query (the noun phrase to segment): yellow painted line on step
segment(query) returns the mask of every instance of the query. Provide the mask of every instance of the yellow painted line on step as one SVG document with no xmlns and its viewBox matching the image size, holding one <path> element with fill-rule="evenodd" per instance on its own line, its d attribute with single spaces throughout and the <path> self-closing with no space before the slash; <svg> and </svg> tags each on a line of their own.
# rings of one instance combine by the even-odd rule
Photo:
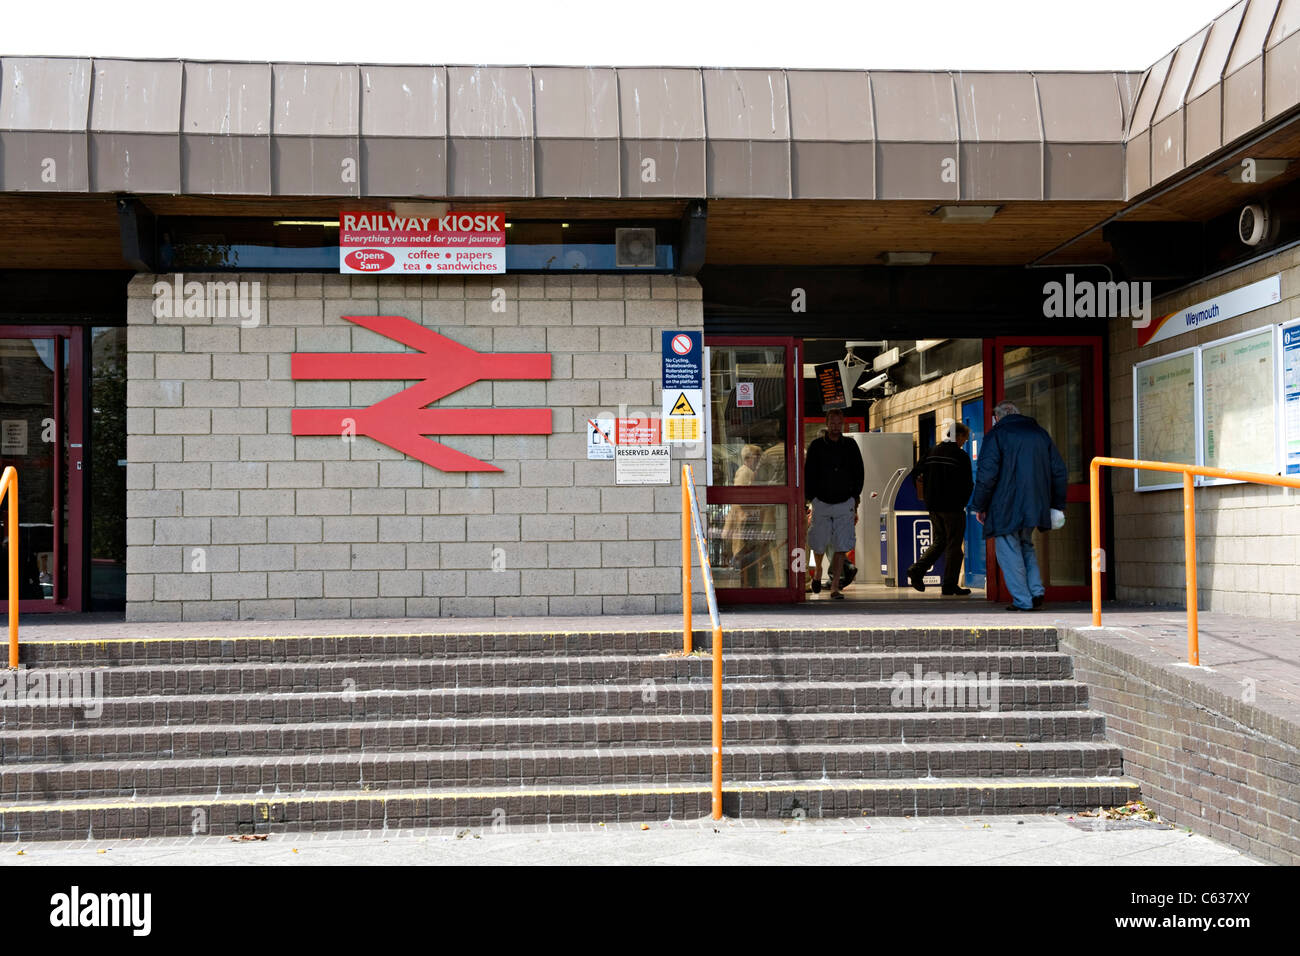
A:
<svg viewBox="0 0 1300 956">
<path fill-rule="evenodd" d="M 521 631 L 434 632 L 430 631 L 320 634 L 144 636 L 140 637 L 34 640 L 21 640 L 24 646 L 64 646 L 91 645 L 105 647 L 127 643 L 158 644 L 188 642 L 219 642 L 244 641 L 254 642 L 359 638 L 379 639 L 428 637 L 455 638 L 508 637 L 531 637 L 542 641 L 572 636 L 642 634 L 680 637 L 680 633 L 669 630 L 580 630 L 539 632 Z M 843 627 L 829 628 L 821 627 L 814 630 L 826 634 L 895 632 L 909 627 Z M 1026 628 L 1012 625 L 990 625 L 947 628 L 941 629 L 964 630 L 974 634 L 1008 631 L 1021 631 Z M 809 628 L 778 628 L 740 626 L 737 631 L 770 634 L 806 634 Z M 1035 625 L 1047 629 L 1049 625 Z"/>
<path fill-rule="evenodd" d="M 703 794 L 710 793 L 710 784 L 636 788 L 584 788 L 551 790 L 399 791 L 305 795 L 259 795 L 182 799 L 171 798 L 157 801 L 87 802 L 83 803 L 15 805 L 0 807 L 0 814 L 30 812 L 71 812 L 113 810 L 144 810 L 192 807 L 233 806 L 249 804 L 296 804 L 359 801 L 383 803 L 398 800 L 507 799 L 521 797 L 543 797 L 547 798 Z M 1139 784 L 1135 781 L 1086 779 L 1076 781 L 1046 780 L 963 782 L 959 779 L 951 782 L 935 781 L 858 781 L 830 782 L 736 783 L 724 785 L 724 793 L 775 793 L 795 791 L 875 791 L 966 788 L 988 790 L 1082 786 L 1107 786 L 1137 789 Z"/>
</svg>

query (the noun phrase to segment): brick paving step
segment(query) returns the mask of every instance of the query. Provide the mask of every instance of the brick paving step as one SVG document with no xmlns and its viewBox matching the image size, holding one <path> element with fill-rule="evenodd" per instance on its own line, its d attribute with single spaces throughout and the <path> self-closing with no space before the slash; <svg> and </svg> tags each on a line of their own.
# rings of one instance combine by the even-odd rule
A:
<svg viewBox="0 0 1300 956">
<path fill-rule="evenodd" d="M 661 654 L 681 649 L 681 631 L 661 630 L 638 632 L 592 632 L 449 634 L 382 634 L 206 638 L 133 638 L 102 640 L 22 641 L 20 659 L 24 666 L 101 666 L 255 661 L 272 662 L 420 658 L 444 656 Z M 1054 625 L 1029 626 L 818 629 L 744 629 L 724 632 L 724 649 L 733 651 L 804 652 L 1057 650 L 1058 632 Z M 697 648 L 708 648 L 709 632 L 697 630 L 693 639 Z"/>
<path fill-rule="evenodd" d="M 106 696 L 213 694 L 467 687 L 532 687 L 589 683 L 711 681 L 712 657 L 644 655 L 537 656 L 273 663 L 157 665 L 102 668 L 96 679 Z M 1072 678 L 1071 657 L 1056 651 L 933 652 L 735 653 L 724 655 L 724 680 L 890 680 L 900 673 L 913 677 L 918 666 L 924 675 L 996 674 L 1009 679 L 1055 680 Z M 66 668 L 32 668 L 29 672 L 67 674 Z"/>
<path fill-rule="evenodd" d="M 285 724 L 193 725 L 170 727 L 21 731 L 0 735 L 0 764 L 67 763 L 78 761 L 129 760 L 323 754 L 353 751 L 382 752 L 477 748 L 553 748 L 635 746 L 708 746 L 711 742 L 711 718 L 704 715 L 575 717 L 500 719 L 454 719 Z M 961 713 L 724 715 L 724 739 L 729 747 L 775 742 L 817 741 L 828 744 L 903 743 L 976 741 L 1051 742 L 1104 740 L 1104 717 L 1089 711 L 1024 711 L 1003 713 Z"/>
<path fill-rule="evenodd" d="M 625 714 L 711 713 L 711 684 L 700 682 L 658 685 L 618 684 L 512 688 L 442 688 L 411 690 L 345 690 L 327 693 L 312 693 L 134 696 L 52 706 L 28 700 L 0 700 L 0 729 L 7 730 L 133 726 L 142 728 L 199 723 L 243 724 L 252 722 L 295 723 L 324 720 L 371 720 L 451 717 L 540 717 L 579 714 L 594 717 Z M 864 713 L 926 711 L 925 687 L 884 681 L 794 681 L 738 681 L 724 686 L 724 713 L 791 713 L 813 711 Z M 1087 706 L 1087 687 L 1074 680 L 1000 680 L 974 689 L 950 684 L 928 709 L 967 711 L 989 710 L 995 692 L 1001 710 L 1076 710 Z"/>
<path fill-rule="evenodd" d="M 709 747 L 656 747 L 451 751 L 249 757 L 31 764 L 0 767 L 0 800 L 17 801 L 80 797 L 117 798 L 151 794 L 279 794 L 310 790 L 445 786 L 535 786 L 540 782 L 595 786 L 708 779 L 711 757 Z M 1068 776 L 1117 776 L 1123 771 L 1120 750 L 1105 742 L 1035 743 L 983 742 L 903 744 L 755 744 L 723 748 L 723 772 L 726 779 L 757 781 L 776 779 L 990 777 L 1039 775 Z"/>
<path fill-rule="evenodd" d="M 141 798 L 133 801 L 72 800 L 0 806 L 0 841 L 73 840 L 366 830 L 436 827 L 471 828 L 488 840 L 496 827 L 702 818 L 710 812 L 710 792 L 707 783 L 675 785 L 635 785 L 623 787 L 532 787 L 493 791 L 480 788 L 451 788 L 434 791 L 338 791 L 279 796 Z M 1092 780 L 1047 776 L 1031 779 L 987 779 L 954 778 L 927 782 L 844 780 L 724 784 L 723 809 L 728 815 L 750 818 L 1011 814 L 1061 812 L 1121 804 L 1139 795 L 1137 782 L 1121 777 Z"/>
</svg>

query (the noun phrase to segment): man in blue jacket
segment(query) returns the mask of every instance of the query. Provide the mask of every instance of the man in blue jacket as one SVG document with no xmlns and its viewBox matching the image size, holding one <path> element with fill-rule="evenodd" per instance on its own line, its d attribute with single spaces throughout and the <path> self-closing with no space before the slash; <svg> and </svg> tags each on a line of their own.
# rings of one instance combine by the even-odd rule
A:
<svg viewBox="0 0 1300 956">
<path fill-rule="evenodd" d="M 997 561 L 1014 602 L 1007 610 L 1030 611 L 1041 608 L 1045 592 L 1038 566 L 1032 535 L 1034 530 L 1048 531 L 1052 526 L 1052 510 L 1065 511 L 1068 479 L 1067 467 L 1048 433 L 1032 418 L 1022 415 L 1014 404 L 1004 401 L 993 410 L 994 426 L 987 434 L 980 453 L 974 492 L 970 504 L 983 524 L 985 538 L 994 538 Z"/>
</svg>

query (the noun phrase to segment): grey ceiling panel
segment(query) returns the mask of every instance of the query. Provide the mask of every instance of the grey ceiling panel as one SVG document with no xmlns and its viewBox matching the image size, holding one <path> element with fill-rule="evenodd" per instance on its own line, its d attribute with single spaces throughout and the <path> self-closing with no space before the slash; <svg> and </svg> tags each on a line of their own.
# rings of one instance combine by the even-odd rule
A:
<svg viewBox="0 0 1300 956">
<path fill-rule="evenodd" d="M 1150 131 L 1146 130 L 1127 142 L 1125 152 L 1125 172 L 1126 198 L 1130 199 L 1152 186 L 1151 173 L 1151 154 Z"/>
<path fill-rule="evenodd" d="M 534 68 L 533 73 L 533 94 L 536 106 L 536 134 L 539 139 L 615 139 L 619 136 L 618 77 L 614 68 Z"/>
<path fill-rule="evenodd" d="M 108 60 L 95 60 L 89 130 L 93 132 L 126 132 L 178 134 L 181 126 L 182 63 L 178 62 Z"/>
<path fill-rule="evenodd" d="M 625 139 L 650 140 L 702 140 L 705 135 L 703 88 L 700 71 L 691 69 L 632 69 L 618 69 L 620 126 L 621 134 Z"/>
<path fill-rule="evenodd" d="M 877 199 L 918 199 L 957 200 L 962 199 L 959 186 L 960 170 L 957 144 L 923 143 L 878 143 L 876 149 Z"/>
<path fill-rule="evenodd" d="M 217 136 L 269 136 L 271 132 L 272 91 L 272 67 L 268 64 L 226 63 L 184 63 L 184 96 L 182 108 L 182 131 L 187 134 L 201 134 Z"/>
<path fill-rule="evenodd" d="M 1114 74 L 1044 73 L 1035 77 L 1040 99 L 1045 139 L 1049 142 L 1081 143 L 1086 142 L 1119 142 L 1123 138 L 1126 120 L 1121 89 Z"/>
<path fill-rule="evenodd" d="M 1217 85 L 1208 92 L 1189 102 L 1185 110 L 1185 132 L 1186 152 L 1185 161 L 1190 164 L 1208 155 L 1221 146 L 1221 91 Z"/>
<path fill-rule="evenodd" d="M 1223 139 L 1226 144 L 1248 133 L 1258 127 L 1263 122 L 1263 59 L 1261 55 L 1225 78 L 1223 84 Z"/>
<path fill-rule="evenodd" d="M 334 65 L 274 64 L 273 69 L 273 131 L 276 136 L 355 137 L 359 132 L 359 79 L 357 66 Z"/>
<path fill-rule="evenodd" d="M 1240 0 L 1217 18 L 1212 25 L 1199 63 L 1194 74 L 1186 95 L 1188 102 L 1195 100 L 1220 83 L 1248 1 Z"/>
<path fill-rule="evenodd" d="M 448 173 L 448 195 L 468 197 L 530 197 L 535 195 L 533 176 L 534 164 L 533 143 L 531 139 L 507 138 L 494 139 L 482 138 L 452 138 L 449 142 Z"/>
<path fill-rule="evenodd" d="M 873 199 L 875 194 L 875 149 L 872 143 L 840 142 L 797 142 L 792 143 L 791 172 L 793 198 L 804 199 L 840 198 L 845 199 Z"/>
<path fill-rule="evenodd" d="M 788 142 L 710 140 L 707 145 L 708 197 L 789 198 L 791 190 L 790 177 L 790 151 Z"/>
<path fill-rule="evenodd" d="M 772 70 L 728 69 L 707 69 L 702 71 L 707 135 L 712 140 L 786 141 L 791 137 L 785 72 Z"/>
<path fill-rule="evenodd" d="M 1159 182 L 1175 174 L 1184 168 L 1186 164 L 1184 149 L 1184 111 L 1179 111 L 1166 118 L 1155 123 L 1151 130 L 1151 173 L 1153 182 Z"/>
<path fill-rule="evenodd" d="M 1046 143 L 1044 149 L 1044 198 L 1051 200 L 1100 200 L 1113 199 L 1123 194 L 1125 177 L 1125 151 L 1119 144 L 1089 142 L 1072 144 L 1064 143 Z"/>
<path fill-rule="evenodd" d="M 366 137 L 441 138 L 447 134 L 446 99 L 446 70 L 440 67 L 362 66 L 360 70 L 360 102 L 361 134 Z"/>
<path fill-rule="evenodd" d="M 448 67 L 447 74 L 449 97 L 448 129 L 450 137 L 495 139 L 530 138 L 534 135 L 533 119 L 532 82 L 529 69 L 522 67 Z"/>
<path fill-rule="evenodd" d="M 181 137 L 181 169 L 184 192 L 198 195 L 268 195 L 272 193 L 271 168 L 271 141 L 269 136 L 229 136 L 186 134 Z"/>
<path fill-rule="evenodd" d="M 0 131 L 0 189 L 7 191 L 68 192 L 90 192 L 88 141 L 84 133 Z"/>
<path fill-rule="evenodd" d="M 88 59 L 58 58 L 3 57 L 0 61 L 0 130 L 84 132 L 87 128 L 93 62 Z"/>
<path fill-rule="evenodd" d="M 1023 73 L 992 73 L 958 72 L 954 76 L 959 114 L 959 131 L 963 142 L 1038 142 L 1043 138 L 1033 75 Z"/>
<path fill-rule="evenodd" d="M 1041 199 L 1043 194 L 1043 154 L 1041 143 L 1006 143 L 984 142 L 961 144 L 960 184 L 962 199 L 969 200 Z"/>
<path fill-rule="evenodd" d="M 1206 38 L 1210 29 L 1209 25 L 1179 46 L 1175 51 L 1164 88 L 1158 101 L 1152 119 L 1152 123 L 1158 123 L 1182 107 L 1194 71 L 1199 63 Z"/>
<path fill-rule="evenodd" d="M 908 142 L 956 142 L 958 135 L 955 92 L 951 75 L 942 73 L 872 72 L 871 79 L 877 139 L 881 141 Z"/>
<path fill-rule="evenodd" d="M 90 142 L 91 183 L 93 191 L 176 194 L 181 192 L 179 136 L 138 133 L 101 133 L 92 134 Z"/>
<path fill-rule="evenodd" d="M 621 144 L 622 195 L 633 198 L 704 197 L 707 192 L 705 169 L 705 145 L 703 141 L 650 140 L 625 140 Z"/>
<path fill-rule="evenodd" d="M 1288 111 L 1300 101 L 1300 32 L 1293 32 L 1265 54 L 1264 100 L 1266 119 L 1271 119 Z"/>
<path fill-rule="evenodd" d="M 447 194 L 446 142 L 443 138 L 363 137 L 361 144 L 362 195 L 400 197 L 440 197 Z"/>
<path fill-rule="evenodd" d="M 620 144 L 615 139 L 538 139 L 536 143 L 537 171 L 536 194 L 540 196 L 559 196 L 581 198 L 617 198 L 620 193 Z"/>
<path fill-rule="evenodd" d="M 790 70 L 786 77 L 789 94 L 790 129 L 793 140 L 816 142 L 869 142 L 875 139 L 868 74 L 864 71 L 824 71 Z"/>
</svg>

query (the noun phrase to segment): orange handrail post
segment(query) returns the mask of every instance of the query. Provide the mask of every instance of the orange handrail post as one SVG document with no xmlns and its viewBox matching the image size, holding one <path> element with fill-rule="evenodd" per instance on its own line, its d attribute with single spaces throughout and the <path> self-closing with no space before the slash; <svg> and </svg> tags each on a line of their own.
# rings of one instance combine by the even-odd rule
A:
<svg viewBox="0 0 1300 956">
<path fill-rule="evenodd" d="M 712 819 L 717 820 L 722 817 L 722 693 L 723 676 L 722 650 L 722 631 L 720 626 L 714 626 L 712 634 L 711 650 L 713 655 L 712 672 L 713 693 L 712 698 L 712 796 L 711 802 Z"/>
<path fill-rule="evenodd" d="M 682 506 L 681 527 L 683 618 L 683 655 L 690 655 L 692 651 L 692 575 L 690 545 L 691 541 L 690 497 L 688 466 L 684 464 L 682 468 Z"/>
<path fill-rule="evenodd" d="M 698 548 L 712 630 L 711 652 L 712 656 L 712 788 L 711 803 L 712 819 L 717 820 L 722 818 L 722 740 L 723 636 L 706 539 L 695 496 L 692 474 L 689 464 L 684 464 L 682 474 L 684 493 L 684 506 L 689 512 L 689 526 L 684 519 L 684 528 L 691 528 Z M 685 575 L 689 575 L 689 552 L 684 540 L 683 568 Z M 689 579 L 683 587 L 684 601 L 689 602 Z M 689 642 L 689 624 L 686 637 Z"/>
<path fill-rule="evenodd" d="M 1194 478 L 1190 472 L 1183 471 L 1184 536 L 1188 622 L 1188 663 L 1199 667 L 1198 606 L 1194 498 Z"/>
<path fill-rule="evenodd" d="M 1188 663 L 1199 667 L 1199 618 L 1198 611 L 1194 497 L 1194 476 L 1200 476 L 1282 487 L 1300 488 L 1300 478 L 1195 465 L 1103 457 L 1092 459 L 1090 470 L 1091 543 L 1092 549 L 1092 626 L 1101 626 L 1101 573 L 1104 560 L 1101 549 L 1099 476 L 1101 467 L 1180 473 L 1183 477 L 1184 538 L 1186 593 L 1188 620 Z"/>
<path fill-rule="evenodd" d="M 19 536 L 18 513 L 18 475 L 16 469 L 11 466 L 5 468 L 0 478 L 0 500 L 8 497 L 8 589 L 7 593 L 9 646 L 9 668 L 17 668 L 19 663 L 18 634 L 19 569 L 18 542 Z"/>
</svg>

